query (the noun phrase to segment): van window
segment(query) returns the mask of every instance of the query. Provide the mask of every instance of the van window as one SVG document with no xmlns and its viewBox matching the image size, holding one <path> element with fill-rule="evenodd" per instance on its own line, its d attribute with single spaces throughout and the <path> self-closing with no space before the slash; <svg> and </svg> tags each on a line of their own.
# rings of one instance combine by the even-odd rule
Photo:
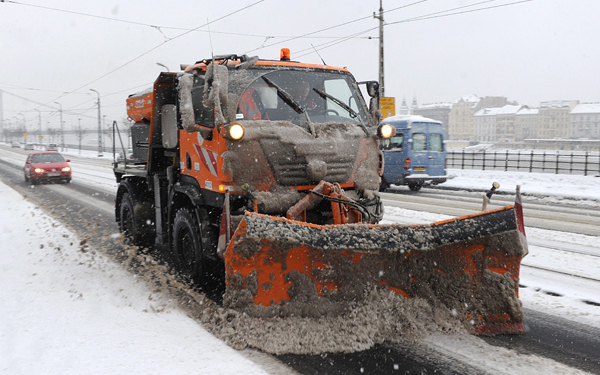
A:
<svg viewBox="0 0 600 375">
<path fill-rule="evenodd" d="M 427 149 L 426 138 L 426 134 L 422 133 L 414 133 L 413 135 L 412 150 L 415 151 L 424 151 Z"/>
<path fill-rule="evenodd" d="M 380 143 L 380 149 L 383 150 L 389 150 L 402 151 L 404 135 L 402 133 L 398 134 L 397 134 L 389 139 L 381 140 Z"/>
<path fill-rule="evenodd" d="M 443 146 L 442 135 L 440 134 L 430 134 L 430 151 L 440 152 L 443 151 Z"/>
</svg>

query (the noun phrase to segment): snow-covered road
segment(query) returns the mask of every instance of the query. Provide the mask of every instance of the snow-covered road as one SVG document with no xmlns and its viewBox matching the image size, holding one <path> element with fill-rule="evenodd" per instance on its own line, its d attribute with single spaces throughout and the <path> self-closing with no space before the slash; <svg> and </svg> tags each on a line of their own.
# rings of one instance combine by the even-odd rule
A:
<svg viewBox="0 0 600 375">
<path fill-rule="evenodd" d="M 37 373 L 176 373 L 201 371 L 207 373 L 287 373 L 291 371 L 268 357 L 252 351 L 235 351 L 209 334 L 168 300 L 94 250 L 89 248 L 59 223 L 28 202 L 5 185 L 0 184 L 0 241 L 1 245 L 0 272 L 0 369 L 4 373 L 26 374 Z M 521 298 L 525 307 L 596 327 L 600 325 L 600 306 L 584 302 L 600 302 L 598 282 L 540 271 L 536 267 L 554 267 L 591 278 L 598 278 L 600 268 L 598 257 L 582 258 L 585 254 L 567 254 L 559 250 L 549 251 L 546 243 L 574 245 L 600 253 L 599 237 L 528 228 L 528 235 L 531 241 L 530 254 L 525 258 L 521 276 Z M 469 188 L 487 189 L 490 181 L 504 179 L 504 186 L 521 183 L 524 192 L 536 193 L 538 184 L 543 185 L 538 194 L 550 195 L 553 199 L 585 200 L 587 204 L 600 202 L 600 178 L 576 176 L 572 179 L 554 175 L 524 174 L 487 175 L 476 171 L 451 171 L 458 176 L 447 183 L 460 189 L 463 174 Z M 500 353 L 507 371 L 498 373 L 516 373 L 509 369 L 519 368 L 519 374 L 538 373 L 542 367 L 546 373 L 577 373 L 576 369 L 545 359 L 521 356 L 516 353 Z M 90 185 L 102 191 L 114 192 L 117 186 L 109 168 L 89 166 L 85 161 L 73 160 L 73 183 Z M 498 360 L 498 349 L 490 346 L 475 337 L 467 338 L 432 338 L 425 342 L 440 351 L 451 351 L 456 356 L 468 355 L 463 351 L 492 352 L 489 359 Z M 443 219 L 442 215 L 392 208 L 386 211 L 385 222 L 428 222 Z M 25 156 L 2 149 L 1 160 L 20 166 Z M 547 191 L 547 186 L 554 186 L 554 192 Z M 456 350 L 457 341 L 463 350 Z"/>
</svg>

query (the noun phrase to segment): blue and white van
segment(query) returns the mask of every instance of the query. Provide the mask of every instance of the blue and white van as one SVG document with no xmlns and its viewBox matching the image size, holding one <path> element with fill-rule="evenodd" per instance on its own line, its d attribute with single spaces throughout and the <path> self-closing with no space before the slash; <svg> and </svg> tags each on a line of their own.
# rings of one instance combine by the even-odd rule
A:
<svg viewBox="0 0 600 375">
<path fill-rule="evenodd" d="M 391 185 L 407 185 L 413 191 L 418 191 L 424 185 L 444 183 L 447 179 L 446 170 L 446 163 L 447 159 L 442 122 L 415 115 L 405 115 L 385 118 L 381 123 L 393 125 L 396 129 L 396 135 L 388 139 L 380 141 L 380 149 L 384 155 L 384 170 L 379 191 L 383 191 Z"/>
</svg>

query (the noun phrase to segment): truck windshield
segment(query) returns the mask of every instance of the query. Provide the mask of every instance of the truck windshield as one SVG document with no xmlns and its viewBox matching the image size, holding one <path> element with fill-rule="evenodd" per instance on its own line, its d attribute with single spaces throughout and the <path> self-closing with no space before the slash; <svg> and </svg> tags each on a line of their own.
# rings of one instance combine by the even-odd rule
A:
<svg viewBox="0 0 600 375">
<path fill-rule="evenodd" d="M 257 77 L 241 95 L 236 118 L 247 120 L 280 120 L 298 123 L 306 120 L 305 111 L 313 123 L 332 122 L 349 122 L 355 124 L 368 123 L 365 106 L 353 80 L 350 76 L 344 74 L 324 72 L 288 71 L 273 71 Z"/>
</svg>

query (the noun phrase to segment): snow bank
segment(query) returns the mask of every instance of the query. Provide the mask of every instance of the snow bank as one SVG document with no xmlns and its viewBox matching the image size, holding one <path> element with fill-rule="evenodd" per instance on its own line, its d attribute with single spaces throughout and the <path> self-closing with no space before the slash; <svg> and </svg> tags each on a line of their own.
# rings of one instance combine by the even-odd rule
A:
<svg viewBox="0 0 600 375">
<path fill-rule="evenodd" d="M 77 238 L 60 224 L 46 215 L 4 184 L 0 184 L 1 205 L 0 216 L 0 323 L 0 372 L 14 374 L 103 374 L 114 373 L 143 374 L 156 373 L 257 374 L 274 373 L 273 369 L 267 372 L 262 368 L 275 365 L 261 357 L 262 366 L 246 358 L 249 353 L 237 351 L 210 334 L 176 307 L 176 303 L 162 293 L 152 289 L 103 255 L 88 247 L 85 241 Z"/>
</svg>

